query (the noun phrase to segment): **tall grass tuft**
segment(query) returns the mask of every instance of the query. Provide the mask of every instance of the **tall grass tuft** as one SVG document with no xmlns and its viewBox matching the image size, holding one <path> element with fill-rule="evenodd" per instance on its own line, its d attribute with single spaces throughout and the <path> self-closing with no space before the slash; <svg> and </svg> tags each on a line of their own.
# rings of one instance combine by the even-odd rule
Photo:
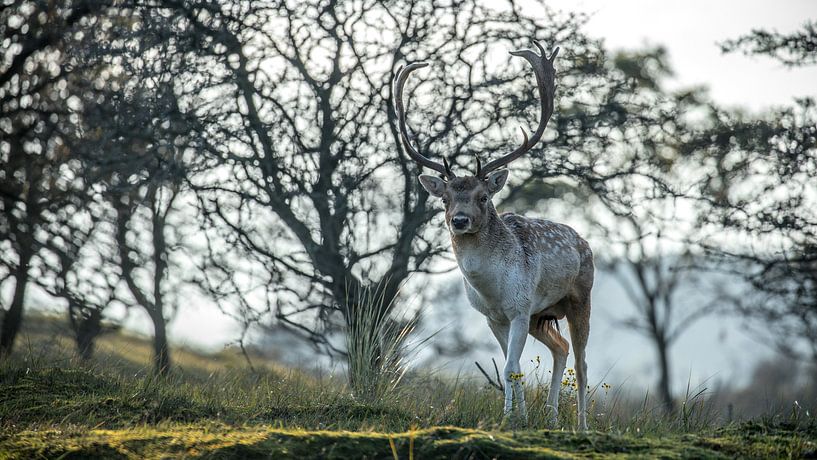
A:
<svg viewBox="0 0 817 460">
<path fill-rule="evenodd" d="M 395 304 L 394 298 L 386 299 L 384 289 L 367 287 L 362 289 L 355 295 L 350 295 L 346 302 L 350 310 L 347 318 L 346 339 L 346 346 L 348 357 L 348 374 L 350 388 L 357 399 L 368 402 L 379 401 L 394 391 L 406 372 L 409 358 L 424 341 L 412 343 L 409 338 L 416 329 L 420 316 L 419 312 L 410 315 Z"/>
</svg>

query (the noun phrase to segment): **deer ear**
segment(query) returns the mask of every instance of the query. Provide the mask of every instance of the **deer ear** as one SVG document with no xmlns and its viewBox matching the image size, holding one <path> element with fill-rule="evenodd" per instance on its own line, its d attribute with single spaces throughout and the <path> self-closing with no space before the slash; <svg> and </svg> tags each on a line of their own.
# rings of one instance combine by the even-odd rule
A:
<svg viewBox="0 0 817 460">
<path fill-rule="evenodd" d="M 501 170 L 490 173 L 486 179 L 488 185 L 488 189 L 491 194 L 497 193 L 504 185 L 508 177 L 509 172 L 506 168 Z"/>
<path fill-rule="evenodd" d="M 423 174 L 419 176 L 419 180 L 421 184 L 429 194 L 436 197 L 440 197 L 444 194 L 446 186 L 445 182 L 441 178 L 430 175 Z"/>
</svg>

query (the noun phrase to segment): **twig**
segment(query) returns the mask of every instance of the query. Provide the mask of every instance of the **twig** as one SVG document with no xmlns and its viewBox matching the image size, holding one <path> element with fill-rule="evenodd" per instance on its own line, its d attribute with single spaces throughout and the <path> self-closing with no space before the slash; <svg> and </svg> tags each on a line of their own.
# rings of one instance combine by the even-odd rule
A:
<svg viewBox="0 0 817 460">
<path fill-rule="evenodd" d="M 239 346 L 240 350 L 250 369 L 253 374 L 255 374 L 256 370 L 252 362 L 244 342 L 248 332 L 250 326 L 250 322 L 245 322 L 243 326 L 241 337 L 236 341 Z"/>
<path fill-rule="evenodd" d="M 504 392 L 504 386 L 502 383 L 496 362 L 494 358 L 492 358 L 496 376 L 496 380 L 494 381 L 481 366 L 478 362 L 474 361 L 476 366 L 486 379 L 489 385 L 499 390 L 500 391 Z"/>
</svg>

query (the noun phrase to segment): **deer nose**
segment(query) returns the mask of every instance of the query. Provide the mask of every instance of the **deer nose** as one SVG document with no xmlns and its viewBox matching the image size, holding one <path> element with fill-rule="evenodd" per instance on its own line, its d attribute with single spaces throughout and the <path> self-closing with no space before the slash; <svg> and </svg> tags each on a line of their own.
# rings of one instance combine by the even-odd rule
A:
<svg viewBox="0 0 817 460">
<path fill-rule="evenodd" d="M 470 220 L 469 217 L 462 215 L 457 215 L 452 218 L 451 223 L 454 228 L 460 230 L 465 229 L 468 225 Z"/>
</svg>

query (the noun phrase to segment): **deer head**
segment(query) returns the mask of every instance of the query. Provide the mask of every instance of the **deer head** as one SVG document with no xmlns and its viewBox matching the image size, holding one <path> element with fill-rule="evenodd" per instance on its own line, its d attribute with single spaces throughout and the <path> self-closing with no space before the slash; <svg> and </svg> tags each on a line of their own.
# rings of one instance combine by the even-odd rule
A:
<svg viewBox="0 0 817 460">
<path fill-rule="evenodd" d="M 531 138 L 522 128 L 523 141 L 522 145 L 510 153 L 490 162 L 483 167 L 477 157 L 476 174 L 458 177 L 452 171 L 448 161 L 444 156 L 442 164 L 431 160 L 421 154 L 413 146 L 409 137 L 403 100 L 403 91 L 405 83 L 412 71 L 429 65 L 424 62 L 413 63 L 399 69 L 394 79 L 394 109 L 397 117 L 402 143 L 408 153 L 419 165 L 439 172 L 441 177 L 423 174 L 418 177 L 422 185 L 432 196 L 442 198 L 446 212 L 446 222 L 453 234 L 477 233 L 483 227 L 491 213 L 495 212 L 491 199 L 504 185 L 508 176 L 508 169 L 500 169 L 529 151 L 541 138 L 554 109 L 555 75 L 553 63 L 559 51 L 558 46 L 548 58 L 541 44 L 534 42 L 540 53 L 528 49 L 509 52 L 512 55 L 522 57 L 528 61 L 532 67 L 535 75 L 539 92 L 541 107 L 539 125 Z"/>
</svg>

